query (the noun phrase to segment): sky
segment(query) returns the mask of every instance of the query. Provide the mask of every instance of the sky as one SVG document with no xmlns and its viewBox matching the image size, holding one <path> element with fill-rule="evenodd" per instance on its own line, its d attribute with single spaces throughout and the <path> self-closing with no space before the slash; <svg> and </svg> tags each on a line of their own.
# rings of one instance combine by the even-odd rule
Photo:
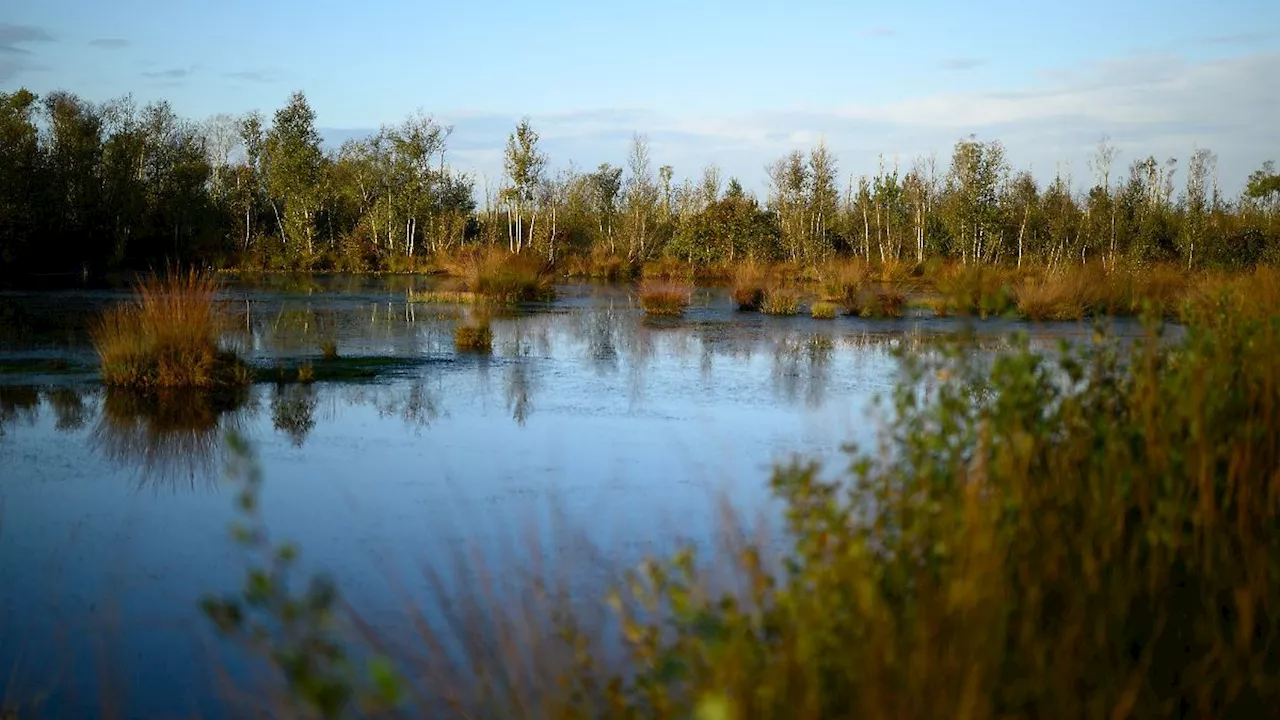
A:
<svg viewBox="0 0 1280 720">
<path fill-rule="evenodd" d="M 915 158 L 936 154 L 943 169 L 957 139 L 1001 140 L 1015 169 L 1031 169 L 1043 185 L 1060 171 L 1082 186 L 1091 174 L 1088 159 L 1104 135 L 1119 149 L 1118 170 L 1148 155 L 1185 159 L 1198 147 L 1215 151 L 1222 188 L 1233 194 L 1264 160 L 1280 158 L 1280 3 L 1275 0 L 1081 0 L 1052 3 L 1002 1 L 869 3 L 850 0 L 609 2 L 600 0 L 484 1 L 344 0 L 6 0 L 0 14 L 0 90 L 69 90 L 96 102 L 130 93 L 140 103 L 167 98 L 179 113 L 198 120 L 216 113 L 274 112 L 295 89 L 306 92 L 327 142 L 338 143 L 423 111 L 452 128 L 449 163 L 497 183 L 506 136 L 522 116 L 530 117 L 554 168 L 592 169 L 601 162 L 624 163 L 632 134 L 647 136 L 654 165 L 672 164 L 678 177 L 697 177 L 709 162 L 756 190 L 765 188 L 765 165 L 788 152 L 823 142 L 839 157 L 842 176 L 875 172 L 880 161 L 907 170 Z"/>
</svg>

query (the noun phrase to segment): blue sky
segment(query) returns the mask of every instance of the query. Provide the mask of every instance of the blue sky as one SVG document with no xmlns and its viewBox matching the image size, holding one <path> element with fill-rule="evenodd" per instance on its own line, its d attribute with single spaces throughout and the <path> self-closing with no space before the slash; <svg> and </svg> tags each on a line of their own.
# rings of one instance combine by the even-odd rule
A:
<svg viewBox="0 0 1280 720">
<path fill-rule="evenodd" d="M 259 109 L 269 114 L 296 88 L 306 91 L 329 138 L 338 140 L 423 110 L 454 126 L 452 163 L 495 176 L 505 135 L 521 115 L 529 115 L 543 135 L 554 166 L 623 162 L 632 132 L 649 135 L 655 160 L 691 177 L 712 160 L 753 187 L 763 188 L 764 164 L 792 149 L 807 149 L 821 137 L 839 155 L 844 173 L 873 172 L 881 153 L 905 166 L 915 156 L 936 152 L 943 166 L 954 141 L 969 134 L 1005 141 L 1014 165 L 1032 168 L 1043 181 L 1057 169 L 1087 177 L 1086 156 L 1104 133 L 1121 148 L 1120 165 L 1149 154 L 1186 158 L 1196 146 L 1216 150 L 1224 189 L 1234 189 L 1265 158 L 1280 158 L 1280 3 L 1269 0 L 1139 2 L 1087 0 L 1072 3 L 958 2 L 859 3 L 830 0 L 617 3 L 552 0 L 538 3 L 278 0 L 9 0 L 0 16 L 0 88 L 67 89 L 97 101 L 131 92 L 140 103 L 164 97 L 189 118 Z"/>
</svg>

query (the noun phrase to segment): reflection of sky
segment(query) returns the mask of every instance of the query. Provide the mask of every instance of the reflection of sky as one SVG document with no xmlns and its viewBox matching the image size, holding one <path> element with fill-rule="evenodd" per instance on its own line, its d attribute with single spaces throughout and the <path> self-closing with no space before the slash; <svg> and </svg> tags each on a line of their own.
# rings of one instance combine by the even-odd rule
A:
<svg viewBox="0 0 1280 720">
<path fill-rule="evenodd" d="M 891 388 L 897 366 L 888 347 L 956 326 L 928 319 L 875 323 L 843 318 L 831 322 L 734 314 L 722 293 L 703 297 L 683 322 L 645 323 L 624 291 L 570 287 L 553 309 L 494 320 L 493 356 L 455 355 L 451 342 L 456 310 L 405 304 L 401 294 L 363 285 L 343 293 L 246 291 L 229 305 L 247 304 L 253 354 L 260 361 L 318 355 L 319 340 L 333 339 L 344 356 L 391 353 L 430 360 L 380 381 L 297 388 L 254 387 L 248 396 L 204 407 L 183 399 L 180 411 L 118 402 L 100 391 L 0 389 L 0 672 L 20 659 L 38 678 L 67 662 L 62 678 L 86 691 L 62 710 L 86 713 L 99 667 L 90 635 L 105 626 L 115 631 L 113 658 L 135 691 L 127 698 L 142 714 L 189 714 L 210 690 L 189 657 L 198 657 L 196 601 L 202 592 L 235 589 L 242 569 L 230 543 L 231 492 L 213 480 L 222 459 L 221 433 L 234 427 L 255 443 L 267 482 L 263 499 L 272 532 L 300 543 L 311 566 L 327 568 L 360 604 L 380 614 L 396 604 L 385 576 L 389 565 L 412 594 L 424 593 L 425 582 L 410 562 L 434 563 L 476 545 L 501 573 L 521 565 L 535 544 L 561 554 L 569 531 L 583 534 L 605 557 L 562 560 L 568 572 L 595 589 L 610 564 L 630 565 L 644 554 L 669 552 L 678 541 L 710 542 L 716 505 L 722 498 L 746 517 L 773 516 L 765 481 L 771 464 L 797 453 L 836 461 L 841 442 L 873 438 L 870 398 Z"/>
</svg>

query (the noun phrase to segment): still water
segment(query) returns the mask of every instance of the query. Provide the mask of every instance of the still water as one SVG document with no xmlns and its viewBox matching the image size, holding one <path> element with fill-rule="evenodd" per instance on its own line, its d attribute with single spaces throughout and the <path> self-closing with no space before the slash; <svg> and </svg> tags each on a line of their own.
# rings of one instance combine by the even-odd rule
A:
<svg viewBox="0 0 1280 720">
<path fill-rule="evenodd" d="M 150 399 L 104 390 L 95 383 L 85 326 L 97 311 L 125 295 L 104 290 L 0 295 L 0 452 L 0 676 L 20 696 L 45 693 L 43 713 L 65 717 L 96 715 L 108 704 L 136 717 L 218 716 L 224 689 L 215 668 L 227 664 L 226 653 L 197 609 L 202 594 L 237 590 L 246 564 L 229 536 L 235 487 L 223 474 L 229 430 L 249 439 L 264 477 L 263 508 L 273 536 L 298 542 L 308 569 L 330 572 L 353 602 L 374 615 L 404 599 L 394 590 L 424 582 L 412 569 L 478 547 L 501 574 L 533 537 L 555 553 L 557 540 L 547 526 L 571 527 L 605 555 L 566 567 L 594 592 L 610 571 L 685 543 L 708 544 L 724 502 L 744 518 L 777 516 L 766 485 L 770 466 L 798 454 L 840 467 L 843 443 L 873 441 L 878 417 L 872 398 L 891 389 L 899 370 L 893 349 L 961 328 L 964 321 L 927 318 L 819 321 L 736 313 L 723 290 L 701 290 L 688 314 L 678 321 L 648 322 L 626 289 L 583 285 L 561 287 L 558 300 L 493 319 L 494 348 L 488 357 L 455 352 L 452 329 L 469 318 L 470 308 L 409 304 L 405 293 L 425 279 L 306 278 L 233 285 L 223 295 L 239 345 L 260 366 L 319 357 L 322 344 L 334 343 L 342 359 L 393 358 L 375 378 L 301 386 L 261 384 L 227 398 L 178 393 Z M 1088 338 L 1088 326 L 983 322 L 979 332 L 994 341 L 1019 328 L 1048 344 L 1063 336 Z"/>
</svg>

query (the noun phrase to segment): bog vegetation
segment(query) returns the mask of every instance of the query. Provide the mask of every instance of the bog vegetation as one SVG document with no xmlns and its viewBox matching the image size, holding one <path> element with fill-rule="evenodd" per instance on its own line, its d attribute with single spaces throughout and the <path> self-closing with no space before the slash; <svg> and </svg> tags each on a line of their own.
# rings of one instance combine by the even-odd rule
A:
<svg viewBox="0 0 1280 720">
<path fill-rule="evenodd" d="M 214 302 L 218 283 L 211 277 L 193 270 L 184 274 L 174 271 L 141 279 L 135 285 L 134 297 L 129 301 L 107 309 L 92 328 L 92 340 L 100 360 L 102 380 L 106 385 L 151 390 L 159 388 L 214 388 L 242 385 L 252 381 L 252 371 L 234 352 L 223 345 L 224 322 Z"/>
<path fill-rule="evenodd" d="M 1122 167 L 1115 147 L 1103 141 L 1091 163 L 1091 178 L 1035 177 L 1010 165 L 999 142 L 961 139 L 943 165 L 928 159 L 882 165 L 874 175 L 843 177 L 834 154 L 823 145 L 787 154 L 768 167 L 767 192 L 760 198 L 715 168 L 654 167 L 645 139 L 637 135 L 622 166 L 606 163 L 591 171 L 554 170 L 534 128 L 523 120 L 507 139 L 504 177 L 483 187 L 448 163 L 448 128 L 421 114 L 339 147 L 324 147 L 308 99 L 296 92 L 272 117 L 219 115 L 199 123 L 180 118 L 166 102 L 138 108 L 127 98 L 99 105 L 60 91 L 42 97 L 20 90 L 0 95 L 0 282 L 19 282 L 32 273 L 95 273 L 174 262 L 247 270 L 399 271 L 449 269 L 477 284 L 487 284 L 466 261 L 498 250 L 520 258 L 513 275 L 492 277 L 493 286 L 470 290 L 524 299 L 542 294 L 524 275 L 532 269 L 615 280 L 632 279 L 653 267 L 669 281 L 727 280 L 737 268 L 784 264 L 793 277 L 835 260 L 858 262 L 878 282 L 898 282 L 909 269 L 939 262 L 973 268 L 1047 267 L 1064 276 L 1029 289 L 1024 304 L 1032 314 L 1046 315 L 1074 266 L 1139 267 L 1163 264 L 1191 270 L 1243 268 L 1280 261 L 1280 176 L 1269 162 L 1248 178 L 1238 198 L 1220 194 L 1214 153 L 1197 149 L 1181 166 L 1173 159 L 1135 157 Z M 947 310 L 981 314 L 1001 311 L 1019 298 L 977 295 Z M 992 278 L 973 269 L 953 280 L 977 292 Z M 882 315 L 893 303 L 867 303 L 865 287 L 847 299 Z M 1065 314 L 1091 314 L 1096 304 L 1062 309 Z M 744 306 L 763 301 L 744 285 Z"/>
<path fill-rule="evenodd" d="M 880 444 L 854 450 L 847 472 L 835 474 L 801 460 L 777 468 L 769 482 L 786 511 L 781 544 L 731 523 L 723 550 L 687 550 L 643 563 L 598 602 L 615 620 L 602 622 L 588 606 L 569 604 L 556 577 L 537 577 L 508 598 L 489 580 L 436 584 L 434 621 L 421 623 L 416 663 L 339 601 L 338 588 L 318 577 L 301 589 L 291 575 L 297 549 L 267 544 L 256 502 L 261 477 L 244 465 L 245 542 L 264 559 L 242 596 L 206 600 L 205 609 L 224 631 L 271 652 L 285 679 L 292 708 L 325 716 L 409 716 L 434 710 L 463 717 L 786 718 L 871 717 L 1258 717 L 1280 703 L 1280 534 L 1280 314 L 1280 272 L 1264 269 L 1199 285 L 1184 304 L 1185 334 L 1168 338 L 1157 315 L 1147 315 L 1148 335 L 1128 346 L 1109 341 L 1102 325 L 1096 341 L 1038 354 L 1024 342 L 984 358 L 962 343 L 903 357 L 904 374 L 886 403 Z"/>
</svg>

